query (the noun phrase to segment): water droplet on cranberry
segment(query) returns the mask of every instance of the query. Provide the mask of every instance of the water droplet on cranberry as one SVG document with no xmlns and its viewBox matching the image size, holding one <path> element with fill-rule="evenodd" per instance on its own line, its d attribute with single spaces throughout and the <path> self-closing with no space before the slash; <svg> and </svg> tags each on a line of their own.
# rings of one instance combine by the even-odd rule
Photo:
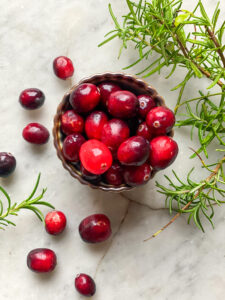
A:
<svg viewBox="0 0 225 300">
<path fill-rule="evenodd" d="M 67 223 L 66 217 L 64 213 L 60 211 L 52 211 L 47 214 L 45 218 L 45 228 L 47 232 L 48 233 L 52 235 L 58 235 L 63 232 L 66 226 L 66 221 Z"/>
<path fill-rule="evenodd" d="M 61 79 L 65 80 L 70 77 L 73 76 L 74 70 L 73 64 L 71 60 L 68 57 L 64 56 L 60 56 L 56 58 L 55 58 L 53 62 L 53 68 L 55 75 Z"/>
<path fill-rule="evenodd" d="M 27 142 L 39 145 L 47 143 L 49 139 L 49 132 L 47 128 L 42 125 L 38 123 L 29 123 L 23 130 L 23 134 L 22 132 L 23 137 Z"/>
<path fill-rule="evenodd" d="M 20 103 L 25 109 L 32 110 L 39 108 L 44 104 L 45 97 L 44 93 L 40 90 L 36 88 L 29 88 L 22 91 L 19 97 L 19 101 Z"/>
<path fill-rule="evenodd" d="M 82 273 L 80 274 L 78 274 L 75 279 L 75 287 L 78 292 L 84 296 L 85 296 L 89 297 L 94 295 L 96 291 L 96 286 L 94 281 L 89 275 Z"/>
<path fill-rule="evenodd" d="M 16 160 L 14 156 L 10 153 L 6 152 L 0 152 L 0 177 L 6 177 L 10 175 L 15 170 L 16 166 Z"/>
<path fill-rule="evenodd" d="M 79 152 L 82 144 L 86 141 L 84 137 L 80 134 L 78 133 L 76 134 L 72 134 L 67 136 L 64 141 L 63 144 L 63 154 L 65 158 L 71 162 L 78 162 L 79 160 Z"/>
<path fill-rule="evenodd" d="M 29 269 L 35 272 L 40 273 L 44 273 L 53 271 L 55 269 L 57 262 L 56 254 L 52 250 L 45 248 L 38 248 L 29 252 L 28 256 L 27 257 L 27 265 Z"/>
</svg>

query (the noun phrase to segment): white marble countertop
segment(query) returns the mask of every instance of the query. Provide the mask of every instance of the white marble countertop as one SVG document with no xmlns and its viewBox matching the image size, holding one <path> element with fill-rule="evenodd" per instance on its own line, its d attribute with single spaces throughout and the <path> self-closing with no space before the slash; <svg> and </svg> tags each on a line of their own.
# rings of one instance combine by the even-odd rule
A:
<svg viewBox="0 0 225 300">
<path fill-rule="evenodd" d="M 69 89 L 71 82 L 64 82 L 55 77 L 52 70 L 52 61 L 58 55 L 68 55 L 73 61 L 76 69 L 73 84 L 85 76 L 107 71 L 119 71 L 134 60 L 137 54 L 131 48 L 122 55 L 121 59 L 117 60 L 117 51 L 121 42 L 117 40 L 101 48 L 97 48 L 97 44 L 102 41 L 103 37 L 113 26 L 108 11 L 106 0 L 41 0 L 37 1 L 23 0 L 12 1 L 1 0 L 0 23 L 0 69 L 1 73 L 0 88 L 0 151 L 12 152 L 17 159 L 17 167 L 15 172 L 9 179 L 0 179 L 0 184 L 6 188 L 14 201 L 21 201 L 31 191 L 38 173 L 42 173 L 40 187 L 47 187 L 46 199 L 54 204 L 57 209 L 64 211 L 68 219 L 68 228 L 62 236 L 52 237 L 45 233 L 43 226 L 31 212 L 22 211 L 16 219 L 17 226 L 0 232 L 0 299 L 8 300 L 47 300 L 84 299 L 74 290 L 74 278 L 77 273 L 83 272 L 95 277 L 97 292 L 93 299 L 98 300 L 203 300 L 225 300 L 225 244 L 224 239 L 225 207 L 217 208 L 214 220 L 216 225 L 215 231 L 207 223 L 205 235 L 192 224 L 187 226 L 185 216 L 181 217 L 157 238 L 144 243 L 143 240 L 166 224 L 172 218 L 164 207 L 164 197 L 156 192 L 154 180 L 132 192 L 123 194 L 108 194 L 88 188 L 75 180 L 64 170 L 53 146 L 52 136 L 47 146 L 39 147 L 31 146 L 23 140 L 21 134 L 23 127 L 31 121 L 42 123 L 51 130 L 56 109 L 64 93 Z M 112 221 L 113 237 L 107 242 L 97 245 L 88 245 L 82 242 L 78 233 L 78 225 L 83 217 L 96 212 L 106 213 Z M 197 148 L 197 139 L 190 141 L 189 130 L 176 130 L 175 136 L 180 148 L 179 156 L 174 164 L 164 172 L 159 173 L 155 179 L 164 183 L 163 174 L 171 175 L 174 168 L 182 178 L 193 165 L 200 166 L 198 159 L 188 160 L 190 153 L 189 146 Z M 26 256 L 29 251 L 38 247 L 48 247 L 54 250 L 58 257 L 58 266 L 52 274 L 43 276 L 30 272 L 26 265 Z M 155 75 L 148 80 L 166 100 L 167 105 L 173 109 L 178 93 L 169 91 L 181 78 L 180 70 L 169 80 L 163 79 L 168 71 L 159 75 Z M 21 91 L 29 87 L 37 87 L 44 91 L 46 98 L 45 104 L 40 110 L 29 112 L 22 109 L 18 102 L 18 97 Z M 205 88 L 208 84 L 208 80 L 194 80 L 188 86 L 186 93 L 189 97 L 195 96 L 200 84 Z M 111 0 L 115 13 L 121 16 L 126 10 L 125 0 Z M 215 5 L 215 1 L 204 0 L 209 12 Z M 195 0 L 183 0 L 188 9 L 195 4 Z M 134 74 L 141 68 L 137 66 L 128 72 Z M 224 17 L 225 9 L 225 2 L 222 1 L 221 7 Z M 193 174 L 199 178 L 200 172 Z"/>
</svg>

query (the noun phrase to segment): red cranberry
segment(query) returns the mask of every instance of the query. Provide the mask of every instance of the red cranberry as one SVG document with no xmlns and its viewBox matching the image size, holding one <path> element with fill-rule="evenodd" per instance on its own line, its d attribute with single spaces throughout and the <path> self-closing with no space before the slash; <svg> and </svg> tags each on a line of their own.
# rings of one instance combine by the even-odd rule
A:
<svg viewBox="0 0 225 300">
<path fill-rule="evenodd" d="M 29 252 L 29 253 L 27 257 L 27 264 L 28 268 L 35 272 L 40 273 L 44 273 L 53 271 L 55 269 L 57 262 L 56 254 L 52 250 L 45 248 L 38 248 Z"/>
<path fill-rule="evenodd" d="M 136 95 L 128 91 L 118 91 L 111 94 L 108 101 L 108 110 L 111 115 L 118 118 L 130 118 L 136 115 L 138 108 L 138 101 Z"/>
<path fill-rule="evenodd" d="M 75 88 L 75 90 L 71 93 L 70 98 L 70 103 L 75 111 L 79 113 L 86 113 L 92 111 L 98 104 L 100 100 L 100 93 L 98 88 L 93 84 L 87 83 L 83 83 L 85 84 L 81 84 Z"/>
<path fill-rule="evenodd" d="M 150 141 L 150 154 L 149 158 L 150 164 L 154 169 L 159 170 L 163 169 L 167 167 L 172 164 L 174 160 L 175 160 L 178 153 L 178 146 L 176 142 L 171 138 L 167 136 L 159 136 Z"/>
<path fill-rule="evenodd" d="M 83 118 L 72 110 L 67 110 L 61 117 L 61 127 L 63 132 L 67 135 L 75 133 L 82 133 L 83 131 L 84 126 L 84 122 Z"/>
<path fill-rule="evenodd" d="M 150 179 L 151 172 L 151 168 L 149 164 L 145 163 L 143 165 L 136 167 L 132 166 L 128 166 L 124 168 L 124 180 L 127 185 L 132 186 L 136 186 L 144 184 Z"/>
<path fill-rule="evenodd" d="M 110 237 L 111 233 L 111 227 L 109 218 L 105 215 L 103 214 L 94 214 L 89 216 L 82 220 L 79 226 L 79 232 L 81 237 L 83 241 L 90 243 L 97 243 L 102 242 L 106 240 Z"/>
<path fill-rule="evenodd" d="M 4 152 L 0 152 L 0 177 L 6 177 L 10 175 L 15 169 L 16 167 L 16 160 L 14 156 L 10 153 Z"/>
<path fill-rule="evenodd" d="M 121 90 L 121 88 L 116 84 L 112 82 L 104 82 L 98 85 L 100 91 L 101 97 L 101 102 L 105 108 L 107 106 L 107 102 L 109 97 L 111 93 Z"/>
<path fill-rule="evenodd" d="M 144 122 L 140 124 L 137 130 L 136 134 L 139 136 L 141 136 L 148 140 L 150 140 L 152 136 L 149 128 L 146 123 L 147 122 Z"/>
<path fill-rule="evenodd" d="M 145 118 L 147 114 L 152 108 L 156 107 L 156 104 L 154 100 L 151 96 L 147 95 L 140 95 L 136 98 L 138 98 L 139 104 L 139 116 L 142 116 L 140 117 Z"/>
<path fill-rule="evenodd" d="M 82 176 L 85 180 L 93 182 L 97 182 L 96 183 L 100 181 L 101 180 L 101 176 L 100 175 L 96 175 L 91 173 L 84 168 L 82 164 L 81 163 L 80 169 Z"/>
<path fill-rule="evenodd" d="M 106 145 L 99 141 L 94 139 L 92 139 L 87 141 L 81 146 L 80 151 L 80 159 L 82 164 L 86 170 L 94 174 L 98 175 L 102 174 L 108 170 L 111 167 L 112 163 L 112 155 Z"/>
<path fill-rule="evenodd" d="M 47 128 L 42 125 L 38 123 L 29 123 L 23 130 L 23 134 L 22 132 L 23 137 L 27 142 L 40 145 L 43 144 L 47 143 L 49 139 L 49 132 Z"/>
<path fill-rule="evenodd" d="M 161 106 L 157 107 L 156 107 L 149 111 L 146 118 L 146 122 L 151 131 L 155 134 L 153 135 L 164 135 L 169 132 L 170 132 L 175 123 L 175 117 L 173 112 L 169 109 L 165 107 Z"/>
<path fill-rule="evenodd" d="M 118 186 L 122 184 L 123 184 L 123 169 L 121 165 L 117 162 L 114 162 L 112 165 L 105 174 L 105 179 L 107 183 L 111 185 Z"/>
<path fill-rule="evenodd" d="M 53 62 L 53 67 L 55 75 L 61 79 L 65 80 L 66 79 L 72 76 L 73 76 L 74 70 L 73 64 L 71 60 L 68 57 L 64 56 L 60 56 L 56 58 L 55 58 Z"/>
<path fill-rule="evenodd" d="M 89 275 L 81 273 L 82 274 L 78 274 L 75 279 L 75 287 L 78 292 L 84 296 L 85 296 L 89 297 L 94 295 L 96 291 L 96 286 L 94 281 Z"/>
<path fill-rule="evenodd" d="M 66 221 L 67 223 L 66 217 L 63 212 L 59 211 L 52 211 L 47 214 L 45 218 L 45 228 L 48 233 L 52 235 L 57 235 L 63 232 L 66 226 Z"/>
<path fill-rule="evenodd" d="M 71 162 L 75 162 L 79 161 L 79 153 L 81 146 L 85 141 L 85 139 L 81 134 L 77 133 L 78 134 L 72 134 L 67 136 L 64 141 L 63 144 L 63 154 L 65 158 Z"/>
<path fill-rule="evenodd" d="M 86 134 L 89 139 L 96 139 L 100 140 L 103 126 L 107 123 L 108 119 L 107 115 L 104 112 L 100 111 L 94 111 L 88 116 L 85 122 L 85 130 Z"/>
<path fill-rule="evenodd" d="M 142 165 L 147 159 L 149 155 L 149 144 L 147 140 L 141 136 L 133 136 L 128 139 L 122 143 L 118 149 L 117 154 L 118 159 L 123 165 L 138 166 Z"/>
<path fill-rule="evenodd" d="M 40 107 L 44 104 L 45 97 L 44 93 L 40 90 L 36 88 L 30 88 L 22 91 L 19 97 L 19 101 L 20 103 L 25 109 L 32 110 L 36 109 Z"/>
</svg>

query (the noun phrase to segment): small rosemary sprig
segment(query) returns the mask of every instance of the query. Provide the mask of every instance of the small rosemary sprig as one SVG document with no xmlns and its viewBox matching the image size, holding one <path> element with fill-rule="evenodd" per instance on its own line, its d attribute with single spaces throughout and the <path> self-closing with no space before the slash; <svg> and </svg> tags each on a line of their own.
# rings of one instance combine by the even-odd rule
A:
<svg viewBox="0 0 225 300">
<path fill-rule="evenodd" d="M 36 197 L 34 197 L 38 187 L 40 181 L 40 177 L 41 175 L 39 174 L 34 188 L 29 197 L 20 203 L 16 203 L 12 204 L 10 196 L 2 186 L 0 186 L 0 190 L 5 197 L 7 201 L 8 205 L 7 209 L 4 211 L 3 201 L 0 198 L 0 229 L 4 229 L 5 226 L 11 225 L 15 226 L 17 225 L 13 222 L 9 220 L 9 216 L 12 215 L 17 216 L 19 211 L 22 209 L 27 209 L 33 211 L 39 219 L 43 222 L 44 222 L 44 216 L 40 209 L 36 207 L 38 206 L 36 205 L 41 205 L 50 207 L 50 208 L 54 209 L 54 206 L 47 202 L 42 200 L 43 196 L 47 189 L 43 189 L 40 195 Z"/>
</svg>

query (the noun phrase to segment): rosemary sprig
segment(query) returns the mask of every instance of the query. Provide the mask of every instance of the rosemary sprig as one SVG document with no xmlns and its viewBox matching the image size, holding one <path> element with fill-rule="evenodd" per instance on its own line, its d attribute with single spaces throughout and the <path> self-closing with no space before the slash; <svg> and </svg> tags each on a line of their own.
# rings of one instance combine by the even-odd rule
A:
<svg viewBox="0 0 225 300">
<path fill-rule="evenodd" d="M 54 209 L 54 206 L 47 202 L 42 200 L 43 196 L 47 189 L 43 189 L 40 195 L 36 197 L 34 197 L 38 187 L 40 181 L 40 177 L 41 175 L 39 174 L 35 185 L 34 188 L 29 197 L 20 203 L 16 203 L 12 204 L 10 196 L 2 186 L 0 186 L 0 190 L 5 197 L 7 201 L 8 205 L 7 209 L 4 211 L 3 201 L 0 198 L 0 229 L 4 229 L 5 226 L 11 225 L 16 226 L 15 222 L 10 221 L 8 217 L 11 215 L 17 216 L 19 211 L 22 209 L 27 209 L 33 211 L 39 219 L 43 222 L 44 222 L 44 216 L 42 212 L 37 206 L 38 205 L 46 206 L 51 208 Z"/>
</svg>

